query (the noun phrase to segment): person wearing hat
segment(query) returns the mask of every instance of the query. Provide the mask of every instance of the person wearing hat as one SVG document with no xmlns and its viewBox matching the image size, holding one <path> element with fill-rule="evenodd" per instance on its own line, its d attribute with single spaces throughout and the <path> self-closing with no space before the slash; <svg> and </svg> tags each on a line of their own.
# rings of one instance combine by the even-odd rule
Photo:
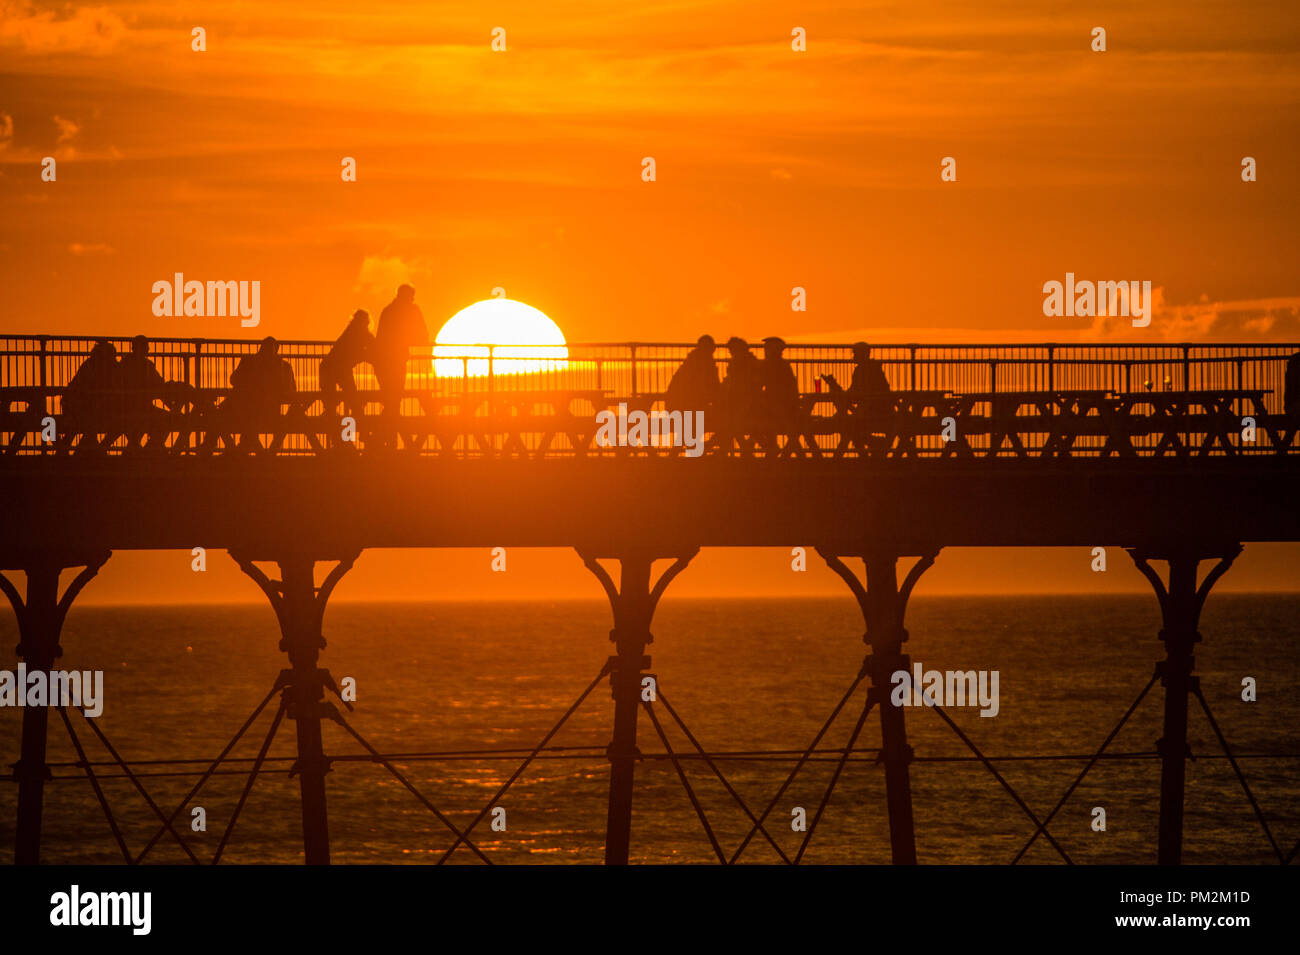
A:
<svg viewBox="0 0 1300 955">
<path fill-rule="evenodd" d="M 358 392 L 353 371 L 357 365 L 369 359 L 374 341 L 369 329 L 369 313 L 363 309 L 357 309 L 343 332 L 319 366 L 319 380 L 321 395 L 326 413 L 338 414 L 340 397 L 347 414 L 356 415 L 359 409 Z"/>
<path fill-rule="evenodd" d="M 761 416 L 764 425 L 761 441 L 767 454 L 778 454 L 781 449 L 779 442 L 781 435 L 786 437 L 785 449 L 791 454 L 795 453 L 800 431 L 800 390 L 796 374 L 790 361 L 782 357 L 786 343 L 780 337 L 770 336 L 763 340 L 765 358 L 760 362 L 760 377 L 762 388 Z"/>
</svg>

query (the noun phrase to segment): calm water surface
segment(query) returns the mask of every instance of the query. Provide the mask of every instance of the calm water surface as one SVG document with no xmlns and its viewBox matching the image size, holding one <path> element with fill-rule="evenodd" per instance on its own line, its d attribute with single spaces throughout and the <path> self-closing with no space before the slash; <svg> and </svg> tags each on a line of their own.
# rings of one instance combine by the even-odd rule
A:
<svg viewBox="0 0 1300 955">
<path fill-rule="evenodd" d="M 335 604 L 327 612 L 325 664 L 337 678 L 355 677 L 359 693 L 351 724 L 382 752 L 409 753 L 534 746 L 597 673 L 610 650 L 608 608 L 600 602 Z M 1148 597 L 916 598 L 909 609 L 910 653 L 928 668 L 999 670 L 1000 714 L 989 720 L 970 708 L 950 711 L 986 755 L 1090 754 L 1145 684 L 1162 652 L 1155 601 Z M 796 750 L 806 746 L 856 673 L 864 651 L 857 605 L 846 600 L 666 600 L 657 615 L 651 654 L 664 692 L 702 744 L 713 751 Z M 65 627 L 63 667 L 105 670 L 107 701 L 99 725 L 126 759 L 148 774 L 191 768 L 148 760 L 213 758 L 269 689 L 283 661 L 272 611 L 259 605 L 191 608 L 73 608 Z M 1296 595 L 1214 595 L 1204 612 L 1196 661 L 1206 696 L 1234 749 L 1243 753 L 1300 753 Z M 919 859 L 932 863 L 1009 862 L 1033 826 L 979 763 L 941 760 L 970 754 L 933 711 L 908 710 L 909 735 L 919 758 L 913 777 Z M 475 830 L 476 842 L 496 861 L 515 864 L 601 861 L 608 764 L 599 758 L 537 760 L 506 796 L 507 831 Z M 327 780 L 333 860 L 344 863 L 434 861 L 451 842 L 448 832 L 396 780 L 373 762 L 339 761 Z M 1159 764 L 1147 759 L 1102 762 L 1093 770 L 1051 827 L 1077 863 L 1154 861 Z M 1267 863 L 1271 851 L 1226 760 L 1200 758 L 1188 766 L 1186 861 Z M 287 776 L 294 724 L 284 722 L 223 861 L 293 863 L 302 860 L 297 781 Z M 646 760 L 637 769 L 632 856 L 648 862 L 714 861 L 713 852 L 670 762 Z M 848 765 L 805 859 L 819 863 L 889 861 L 882 770 L 868 759 Z M 121 858 L 87 782 L 67 765 L 47 788 L 45 861 L 113 863 Z M 463 826 L 517 765 L 517 760 L 407 760 L 396 764 L 436 805 Z M 1286 850 L 1300 837 L 1300 759 L 1241 761 L 1264 811 Z M 235 752 L 230 774 L 213 777 L 195 802 L 207 811 L 208 830 L 187 835 L 199 855 L 211 858 L 271 719 L 269 707 Z M 1080 761 L 999 762 L 1005 777 L 1040 815 L 1048 812 L 1082 766 Z M 735 847 L 749 826 L 742 812 L 700 762 L 686 768 L 723 847 Z M 790 853 L 802 837 L 789 830 L 792 807 L 816 808 L 834 764 L 810 763 L 773 812 L 773 832 Z M 783 760 L 727 760 L 719 765 L 749 804 L 765 805 L 792 764 Z M 603 682 L 552 744 L 605 747 L 613 708 Z M 153 832 L 154 818 L 126 779 L 104 783 L 130 846 L 140 849 Z M 1159 685 L 1110 748 L 1115 753 L 1150 753 L 1159 734 Z M 170 810 L 194 779 L 154 775 L 142 779 L 155 799 Z M 16 786 L 0 783 L 0 858 L 10 859 Z M 0 708 L 0 761 L 16 760 L 20 710 Z M 1192 712 L 1190 745 L 1198 757 L 1220 752 L 1203 714 Z M 834 725 L 824 745 L 844 746 L 862 706 L 861 692 Z M 325 724 L 326 748 L 333 757 L 364 752 L 339 726 Z M 51 720 L 51 763 L 76 759 L 59 720 Z M 742 858 L 759 864 L 778 860 L 770 846 L 757 839 Z M 639 743 L 647 754 L 664 748 L 643 715 Z M 1041 838 L 1026 859 L 1046 863 L 1060 860 Z M 149 858 L 183 862 L 179 848 L 165 840 Z M 1258 703 L 1239 700 L 1244 675 L 1258 679 Z M 0 619 L 0 644 L 17 643 L 12 616 Z M 1107 832 L 1090 831 L 1092 807 L 1107 809 Z M 858 746 L 880 745 L 874 714 Z M 107 758 L 75 716 L 93 759 Z M 690 749 L 679 731 L 668 727 L 675 751 Z"/>
</svg>

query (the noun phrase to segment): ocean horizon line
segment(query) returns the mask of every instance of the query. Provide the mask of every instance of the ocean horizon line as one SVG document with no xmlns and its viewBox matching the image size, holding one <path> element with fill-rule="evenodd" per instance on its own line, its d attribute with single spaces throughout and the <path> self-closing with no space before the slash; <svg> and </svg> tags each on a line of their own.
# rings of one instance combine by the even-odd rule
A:
<svg viewBox="0 0 1300 955">
<path fill-rule="evenodd" d="M 608 601 L 602 594 L 589 596 L 520 596 L 444 597 L 440 596 L 401 598 L 331 598 L 330 607 L 342 605 L 396 605 L 506 603 L 514 604 L 561 603 L 583 603 L 604 604 Z M 1037 597 L 1086 597 L 1100 599 L 1116 597 L 1152 597 L 1149 591 L 1135 589 L 1119 591 L 1012 591 L 992 593 L 973 591 L 949 591 L 937 593 L 914 593 L 910 600 L 977 598 L 989 600 Z M 235 600 L 158 601 L 150 602 L 128 601 L 121 602 L 81 600 L 76 608 L 150 608 L 267 606 L 265 599 L 250 598 Z M 662 602 L 739 601 L 809 601 L 842 600 L 852 602 L 852 594 L 768 594 L 759 595 L 741 594 L 699 594 L 683 596 L 665 596 Z M 1217 596 L 1285 596 L 1300 595 L 1300 590 L 1226 590 Z"/>
</svg>

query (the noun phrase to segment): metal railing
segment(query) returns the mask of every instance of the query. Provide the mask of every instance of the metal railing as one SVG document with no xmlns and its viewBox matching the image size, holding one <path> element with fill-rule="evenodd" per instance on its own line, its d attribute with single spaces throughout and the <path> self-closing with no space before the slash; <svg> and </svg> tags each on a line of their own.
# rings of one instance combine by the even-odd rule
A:
<svg viewBox="0 0 1300 955">
<path fill-rule="evenodd" d="M 871 349 L 894 393 L 927 392 L 974 396 L 980 400 L 966 405 L 968 443 L 975 454 L 994 451 L 985 420 L 991 416 L 989 396 L 1072 391 L 1159 397 L 1194 392 L 1236 392 L 1219 410 L 1220 415 L 1264 417 L 1258 441 L 1238 443 L 1240 452 L 1291 451 L 1293 434 L 1282 426 L 1285 366 L 1300 344 L 1066 345 L 884 345 Z M 434 404 L 467 415 L 467 398 L 502 395 L 581 394 L 585 400 L 566 410 L 569 417 L 615 408 L 622 402 L 648 411 L 662 409 L 662 395 L 693 344 L 631 342 L 536 346 L 535 358 L 519 358 L 520 346 L 441 346 L 410 358 L 400 415 L 403 422 L 427 416 Z M 123 355 L 130 349 L 131 339 L 33 335 L 0 335 L 0 436 L 10 453 L 33 454 L 55 450 L 30 437 L 18 443 L 13 436 L 37 420 L 62 415 L 62 392 L 96 343 L 107 340 Z M 868 447 L 847 446 L 831 421 L 844 422 L 844 407 L 833 404 L 821 381 L 826 374 L 847 388 L 855 366 L 850 345 L 793 343 L 784 347 L 812 422 L 804 450 L 834 450 L 854 457 L 871 453 Z M 151 339 L 148 356 L 163 378 L 211 394 L 218 405 L 239 360 L 255 352 L 261 341 L 232 339 Z M 331 342 L 289 340 L 279 342 L 279 355 L 291 366 L 300 396 L 318 392 L 320 361 L 330 352 Z M 479 441 L 461 434 L 455 449 L 464 454 L 492 454 L 512 444 L 537 451 L 539 435 L 491 434 L 500 424 L 493 407 L 485 405 L 472 412 L 486 428 Z M 936 422 L 943 407 L 929 407 L 912 415 L 924 424 L 909 442 L 912 453 L 943 455 L 946 443 Z M 1049 445 L 1041 418 L 1057 414 L 1051 407 L 1030 403 L 1012 413 L 1026 425 L 1020 442 L 1029 451 Z M 1189 450 L 1205 446 L 1205 412 L 1183 408 L 1182 442 Z M 356 367 L 355 380 L 367 400 L 364 416 L 381 409 L 373 371 L 364 363 Z M 275 444 L 276 453 L 312 452 L 325 442 L 308 440 L 304 433 L 289 433 Z M 321 436 L 336 430 L 336 422 L 320 403 L 299 409 Z M 1081 433 L 1068 450 L 1075 454 L 1098 454 L 1106 447 L 1105 435 Z M 1127 424 L 1135 450 L 1154 451 L 1162 437 Z M 540 450 L 547 454 L 583 452 L 573 445 L 583 437 L 571 431 Z M 541 419 L 545 407 L 512 406 L 508 415 Z M 1139 402 L 1126 415 L 1170 414 L 1168 410 Z M 728 349 L 720 345 L 714 355 L 721 378 L 728 376 Z M 184 446 L 191 449 L 202 445 L 191 433 Z M 108 441 L 111 449 L 123 449 L 129 440 Z M 420 450 L 442 451 L 439 439 Z M 1230 453 L 1219 441 L 1210 453 Z M 727 453 L 746 453 L 742 446 L 725 448 Z M 761 344 L 750 349 L 761 357 Z"/>
</svg>

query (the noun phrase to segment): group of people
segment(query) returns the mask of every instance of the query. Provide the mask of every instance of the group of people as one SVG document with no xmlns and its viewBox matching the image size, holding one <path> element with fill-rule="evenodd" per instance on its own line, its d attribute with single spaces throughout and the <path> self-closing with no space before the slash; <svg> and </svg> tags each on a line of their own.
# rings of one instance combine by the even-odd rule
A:
<svg viewBox="0 0 1300 955">
<path fill-rule="evenodd" d="M 163 413 L 153 403 L 160 398 L 170 406 L 181 399 L 173 383 L 167 383 L 150 360 L 148 339 L 142 335 L 134 338 L 129 352 L 119 356 L 116 346 L 107 341 L 98 342 L 69 382 L 62 400 L 62 408 L 66 423 L 56 442 L 56 448 L 67 449 L 76 435 L 94 434 L 93 443 L 100 445 L 98 434 L 103 433 L 102 445 L 106 447 L 126 433 L 133 443 L 142 443 L 147 435 L 152 445 L 162 441 Z"/>
<path fill-rule="evenodd" d="M 116 347 L 109 341 L 98 342 L 66 386 L 61 403 L 66 423 L 58 443 L 64 450 L 80 435 L 81 449 L 106 448 L 125 435 L 130 445 L 161 449 L 168 428 L 167 413 L 154 404 L 159 399 L 172 412 L 193 402 L 193 388 L 182 382 L 167 382 L 151 361 L 147 337 L 137 335 L 128 354 L 119 355 Z M 373 367 L 386 415 L 396 416 L 404 388 L 410 349 L 429 342 L 428 331 L 410 285 L 401 285 L 391 303 L 383 309 L 375 332 L 371 334 L 369 313 L 359 308 L 319 366 L 320 391 L 327 411 L 337 415 L 341 404 L 348 414 L 359 414 L 361 410 L 355 375 L 357 366 L 367 362 Z M 218 421 L 208 431 L 205 446 L 210 449 L 224 437 L 236 448 L 244 445 L 242 434 L 258 431 L 258 425 L 274 419 L 298 391 L 291 363 L 278 354 L 279 342 L 273 337 L 266 337 L 256 352 L 241 359 L 230 375 L 230 388 L 215 410 Z"/>
<path fill-rule="evenodd" d="M 764 338 L 761 360 L 742 337 L 729 338 L 725 377 L 720 374 L 714 338 L 703 334 L 672 377 L 664 397 L 667 411 L 701 412 L 716 447 L 764 448 L 770 452 L 796 448 L 807 418 L 795 369 L 784 353 L 787 344 L 779 337 Z M 109 447 L 125 434 L 130 445 L 162 448 L 169 425 L 167 412 L 155 405 L 159 398 L 170 412 L 193 406 L 194 390 L 183 382 L 166 382 L 150 359 L 148 339 L 138 335 L 127 354 L 119 355 L 112 342 L 98 342 L 69 382 L 61 403 L 67 423 L 60 441 L 65 448 L 79 434 L 82 446 Z M 361 415 L 365 406 L 356 382 L 356 369 L 367 362 L 373 369 L 387 424 L 382 430 L 394 434 L 412 348 L 429 345 L 429 332 L 410 285 L 401 285 L 371 333 L 369 312 L 358 308 L 319 366 L 319 391 L 327 415 Z M 264 430 L 265 423 L 279 416 L 298 390 L 291 363 L 279 355 L 279 342 L 268 336 L 254 353 L 241 359 L 231 374 L 229 390 L 211 410 L 215 418 L 206 428 L 205 449 L 223 440 L 233 449 L 245 446 L 244 435 Z M 852 347 L 856 366 L 847 389 L 828 375 L 822 375 L 843 415 L 855 417 L 858 427 L 845 430 L 846 441 L 865 441 L 874 402 L 890 391 L 886 375 L 864 342 Z"/>
<path fill-rule="evenodd" d="M 382 310 L 374 335 L 369 330 L 369 313 L 359 308 L 319 367 L 320 388 L 326 409 L 337 414 L 340 400 L 349 414 L 356 414 L 360 411 L 358 391 L 355 381 L 355 368 L 367 361 L 373 368 L 386 414 L 396 414 L 401 400 L 411 348 L 429 344 L 428 330 L 421 311 L 414 301 L 414 288 L 407 283 L 398 287 L 394 300 Z"/>
<path fill-rule="evenodd" d="M 714 355 L 717 347 L 712 336 L 703 334 L 672 377 L 664 397 L 667 411 L 704 411 L 707 430 L 714 432 L 713 445 L 726 449 L 737 446 L 743 449 L 761 448 L 773 453 L 783 449 L 796 452 L 809 413 L 802 405 L 800 385 L 793 364 L 784 357 L 785 341 L 774 336 L 763 339 L 763 359 L 755 357 L 747 340 L 734 336 L 727 341 L 727 375 L 721 378 Z M 881 363 L 871 358 L 869 345 L 860 341 L 853 346 L 855 366 L 850 384 L 846 389 L 830 375 L 821 375 L 841 413 L 853 422 L 843 430 L 845 442 L 865 446 L 870 436 L 872 420 L 880 417 L 890 386 Z"/>
</svg>

